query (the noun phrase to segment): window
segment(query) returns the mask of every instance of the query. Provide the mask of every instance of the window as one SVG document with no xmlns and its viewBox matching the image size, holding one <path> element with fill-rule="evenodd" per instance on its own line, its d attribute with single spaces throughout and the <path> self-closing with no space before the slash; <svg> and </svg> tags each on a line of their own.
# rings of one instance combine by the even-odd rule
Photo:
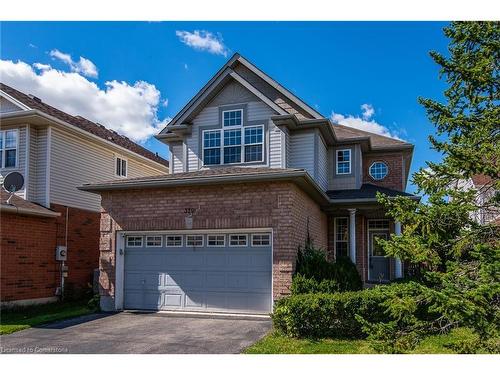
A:
<svg viewBox="0 0 500 375">
<path fill-rule="evenodd" d="M 187 235 L 186 238 L 186 246 L 196 247 L 200 247 L 203 246 L 203 235 Z"/>
<path fill-rule="evenodd" d="M 254 126 L 245 128 L 245 134 L 244 138 L 245 148 L 245 162 L 259 162 L 263 161 L 263 126 Z"/>
<path fill-rule="evenodd" d="M 228 164 L 239 163 L 241 162 L 241 129 L 232 129 L 230 130 L 224 130 L 224 164 Z"/>
<path fill-rule="evenodd" d="M 169 247 L 182 247 L 182 236 L 180 235 L 167 235 L 166 238 L 166 246 Z"/>
<path fill-rule="evenodd" d="M 220 164 L 221 162 L 220 154 L 221 138 L 221 134 L 219 130 L 213 131 L 205 131 L 204 134 L 203 147 L 204 145 L 204 164 L 209 165 Z"/>
<path fill-rule="evenodd" d="M 208 235 L 208 239 L 207 242 L 209 247 L 224 247 L 225 245 L 225 235 Z"/>
<path fill-rule="evenodd" d="M 243 122 L 242 120 L 243 114 L 243 110 L 239 109 L 239 110 L 222 111 L 223 117 L 223 126 L 241 126 Z"/>
<path fill-rule="evenodd" d="M 270 234 L 252 234 L 252 246 L 269 246 L 270 244 Z"/>
<path fill-rule="evenodd" d="M 142 247 L 143 245 L 143 237 L 141 236 L 128 236 L 127 239 L 127 247 Z"/>
<path fill-rule="evenodd" d="M 146 239 L 146 247 L 162 247 L 162 236 L 147 236 Z"/>
<path fill-rule="evenodd" d="M 387 165 L 383 162 L 373 162 L 369 169 L 369 173 L 372 178 L 376 180 L 380 180 L 384 179 L 387 175 L 388 173 L 388 169 Z"/>
<path fill-rule="evenodd" d="M 0 168 L 15 168 L 17 161 L 17 155 L 18 133 L 18 129 L 10 130 L 0 131 Z"/>
<path fill-rule="evenodd" d="M 116 157 L 116 171 L 115 169 L 116 176 L 122 177 L 126 177 L 127 175 L 127 160 L 123 158 L 119 157 Z"/>
<path fill-rule="evenodd" d="M 368 229 L 383 229 L 388 230 L 389 228 L 389 221 L 385 219 L 370 219 L 368 222 Z"/>
<path fill-rule="evenodd" d="M 350 148 L 345 150 L 337 150 L 336 156 L 337 160 L 337 174 L 350 174 L 351 172 L 351 152 Z"/>
<path fill-rule="evenodd" d="M 239 234 L 237 235 L 230 235 L 230 246 L 247 246 L 248 237 L 247 235 L 243 235 Z"/>
<path fill-rule="evenodd" d="M 349 255 L 349 227 L 348 218 L 335 218 L 335 251 L 336 257 L 345 257 Z"/>
</svg>

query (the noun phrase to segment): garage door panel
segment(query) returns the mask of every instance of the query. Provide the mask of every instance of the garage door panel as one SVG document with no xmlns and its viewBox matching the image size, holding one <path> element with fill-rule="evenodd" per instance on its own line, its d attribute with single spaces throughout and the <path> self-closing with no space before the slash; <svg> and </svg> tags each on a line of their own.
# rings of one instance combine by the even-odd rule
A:
<svg viewBox="0 0 500 375">
<path fill-rule="evenodd" d="M 125 248 L 125 308 L 144 309 L 239 312 L 266 313 L 271 310 L 272 258 L 272 247 L 232 247 L 227 243 L 230 235 L 226 234 L 226 247 L 207 247 L 207 235 L 204 235 L 204 247 Z M 182 242 L 185 244 L 185 234 Z"/>
</svg>

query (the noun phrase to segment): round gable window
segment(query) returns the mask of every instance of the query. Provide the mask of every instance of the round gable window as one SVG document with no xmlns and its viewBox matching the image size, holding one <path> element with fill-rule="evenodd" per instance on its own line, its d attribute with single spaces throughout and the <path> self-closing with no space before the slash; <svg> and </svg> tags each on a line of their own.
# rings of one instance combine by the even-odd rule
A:
<svg viewBox="0 0 500 375">
<path fill-rule="evenodd" d="M 370 167 L 369 172 L 370 176 L 374 179 L 377 180 L 381 180 L 385 178 L 387 176 L 388 172 L 388 168 L 386 164 L 382 162 L 374 162 Z"/>
</svg>

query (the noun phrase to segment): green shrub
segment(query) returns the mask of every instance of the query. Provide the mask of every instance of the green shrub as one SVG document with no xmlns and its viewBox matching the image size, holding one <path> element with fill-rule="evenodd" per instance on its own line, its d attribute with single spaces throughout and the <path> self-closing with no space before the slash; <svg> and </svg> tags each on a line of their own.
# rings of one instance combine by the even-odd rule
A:
<svg viewBox="0 0 500 375">
<path fill-rule="evenodd" d="M 319 282 L 312 278 L 307 278 L 306 276 L 299 274 L 295 274 L 292 280 L 291 289 L 292 294 L 322 293 L 334 293 L 340 291 L 339 285 L 336 280 L 323 280 Z"/>
<path fill-rule="evenodd" d="M 87 303 L 88 308 L 94 311 L 100 311 L 100 295 L 97 293 L 93 295 L 93 296 Z"/>
<path fill-rule="evenodd" d="M 272 317 L 275 329 L 286 336 L 295 337 L 324 338 L 357 338 L 366 336 L 362 328 L 362 323 L 356 318 L 357 314 L 367 321 L 386 321 L 389 317 L 381 303 L 385 297 L 381 287 L 354 292 L 348 292 L 329 294 L 322 293 L 293 295 L 277 301 Z"/>
<path fill-rule="evenodd" d="M 301 293 L 316 292 L 332 292 L 339 291 L 360 290 L 362 286 L 361 278 L 355 266 L 348 257 L 343 257 L 339 258 L 334 262 L 328 262 L 324 250 L 315 248 L 310 242 L 306 242 L 305 247 L 299 247 L 295 276 L 300 275 L 307 279 L 314 279 L 317 283 L 310 281 L 306 282 L 301 279 L 299 280 Z M 323 283 L 320 288 L 318 284 Z"/>
</svg>

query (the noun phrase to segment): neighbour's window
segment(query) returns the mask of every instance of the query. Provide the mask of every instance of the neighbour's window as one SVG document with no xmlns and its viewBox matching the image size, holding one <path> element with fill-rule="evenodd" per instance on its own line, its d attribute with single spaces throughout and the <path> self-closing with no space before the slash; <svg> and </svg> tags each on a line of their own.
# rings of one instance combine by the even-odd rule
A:
<svg viewBox="0 0 500 375">
<path fill-rule="evenodd" d="M 348 218 L 335 218 L 335 247 L 336 257 L 344 257 L 349 255 L 349 227 Z"/>
<path fill-rule="evenodd" d="M 16 128 L 15 130 L 10 130 L 0 131 L 0 168 L 16 168 L 17 158 L 18 132 Z"/>
<path fill-rule="evenodd" d="M 142 247 L 143 241 L 143 237 L 141 236 L 128 236 L 127 239 L 127 247 Z"/>
<path fill-rule="evenodd" d="M 203 246 L 203 235 L 187 235 L 186 238 L 186 246 L 196 247 L 200 247 Z"/>
<path fill-rule="evenodd" d="M 337 150 L 336 154 L 337 168 L 337 174 L 350 174 L 351 172 L 351 152 L 350 148 L 345 150 Z"/>
<path fill-rule="evenodd" d="M 119 157 L 116 157 L 116 171 L 115 169 L 116 176 L 122 177 L 126 177 L 127 175 L 127 160 L 123 158 Z"/>
<path fill-rule="evenodd" d="M 224 111 L 222 112 L 223 118 L 223 126 L 241 126 L 243 122 L 242 118 L 243 116 L 243 110 L 239 109 L 237 110 Z"/>
<path fill-rule="evenodd" d="M 270 234 L 252 234 L 252 246 L 266 246 L 270 245 Z"/>
<path fill-rule="evenodd" d="M 224 247 L 225 245 L 225 235 L 208 235 L 207 242 L 209 247 Z"/>
<path fill-rule="evenodd" d="M 230 246 L 247 246 L 248 237 L 247 235 L 243 235 L 239 234 L 237 235 L 230 235 Z"/>
<path fill-rule="evenodd" d="M 166 246 L 169 247 L 181 247 L 182 245 L 182 236 L 180 235 L 167 235 L 166 238 Z"/>
<path fill-rule="evenodd" d="M 369 171 L 369 173 L 372 178 L 376 180 L 380 180 L 384 179 L 387 175 L 388 173 L 388 169 L 387 165 L 383 162 L 375 162 L 370 166 Z"/>
<path fill-rule="evenodd" d="M 147 236 L 146 239 L 146 247 L 162 247 L 162 236 Z"/>
</svg>

